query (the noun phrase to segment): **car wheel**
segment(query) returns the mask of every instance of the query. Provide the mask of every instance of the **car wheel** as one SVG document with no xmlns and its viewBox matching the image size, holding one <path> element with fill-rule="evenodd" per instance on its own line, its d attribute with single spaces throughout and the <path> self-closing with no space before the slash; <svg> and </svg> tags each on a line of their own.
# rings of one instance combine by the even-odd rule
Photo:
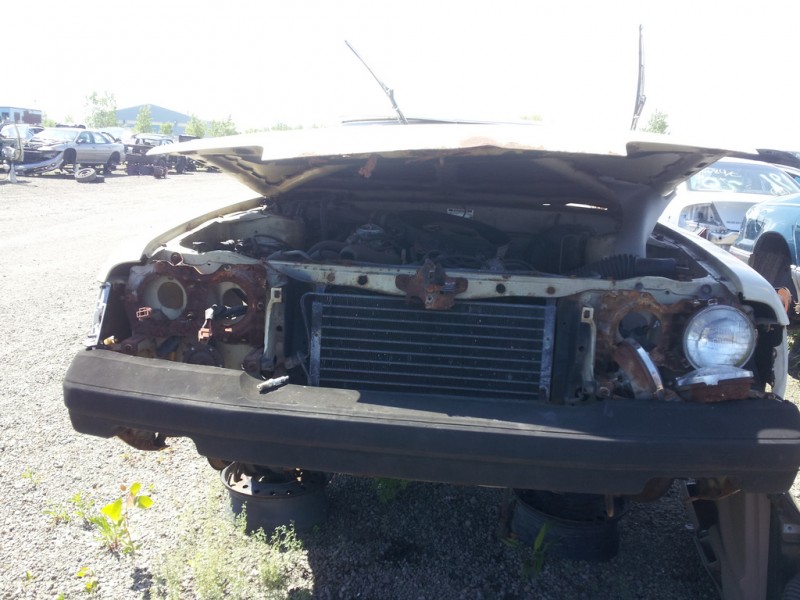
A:
<svg viewBox="0 0 800 600">
<path fill-rule="evenodd" d="M 751 258 L 751 267 L 764 277 L 778 292 L 790 318 L 794 321 L 798 320 L 798 315 L 795 308 L 798 300 L 798 295 L 791 277 L 791 260 L 787 251 L 776 244 L 769 243 L 755 252 Z"/>
<path fill-rule="evenodd" d="M 113 158 L 110 158 L 103 168 L 103 173 L 106 175 L 111 175 L 111 174 L 117 167 L 117 165 Z"/>
<path fill-rule="evenodd" d="M 83 168 L 76 171 L 75 176 L 76 181 L 80 183 L 91 183 L 97 179 L 97 174 L 94 168 Z"/>
<path fill-rule="evenodd" d="M 64 171 L 70 171 L 75 172 L 77 171 L 76 158 L 76 154 L 74 150 L 67 150 L 64 155 L 62 162 L 59 168 Z"/>
</svg>

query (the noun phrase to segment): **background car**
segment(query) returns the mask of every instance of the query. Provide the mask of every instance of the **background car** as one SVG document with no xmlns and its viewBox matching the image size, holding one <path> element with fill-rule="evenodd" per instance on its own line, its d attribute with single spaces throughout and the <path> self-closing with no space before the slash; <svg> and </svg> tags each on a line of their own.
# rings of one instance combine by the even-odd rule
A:
<svg viewBox="0 0 800 600">
<path fill-rule="evenodd" d="M 126 141 L 125 146 L 127 169 L 128 174 L 139 174 L 151 167 L 163 167 L 167 169 L 173 169 L 176 173 L 181 174 L 187 170 L 188 161 L 187 157 L 170 155 L 148 156 L 148 151 L 155 147 L 174 144 L 175 140 L 172 136 L 156 133 L 142 132 L 134 135 Z"/>
<path fill-rule="evenodd" d="M 57 128 L 47 128 L 37 133 L 24 143 L 24 153 L 23 162 L 18 165 L 17 169 L 20 174 L 38 174 L 60 169 L 75 171 L 75 165 L 103 167 L 106 174 L 111 173 L 124 159 L 124 145 L 97 131 L 79 128 Z"/>
<path fill-rule="evenodd" d="M 676 188 L 673 198 L 661 217 L 661 221 L 681 227 L 726 248 L 732 244 L 738 234 L 747 209 L 755 204 L 776 196 L 800 193 L 800 185 L 777 166 L 765 163 L 731 158 L 726 158 L 715 163 L 690 178 Z"/>
<path fill-rule="evenodd" d="M 43 126 L 38 125 L 20 124 L 8 123 L 0 126 L 0 137 L 8 139 L 15 139 L 18 137 L 24 140 L 29 139 L 35 134 L 43 130 Z"/>
<path fill-rule="evenodd" d="M 789 315 L 796 324 L 800 319 L 797 310 L 800 286 L 800 198 L 800 194 L 792 194 L 787 196 L 768 200 L 752 206 L 747 210 L 742 227 L 729 252 L 752 267 L 773 285 L 783 297 Z"/>
</svg>

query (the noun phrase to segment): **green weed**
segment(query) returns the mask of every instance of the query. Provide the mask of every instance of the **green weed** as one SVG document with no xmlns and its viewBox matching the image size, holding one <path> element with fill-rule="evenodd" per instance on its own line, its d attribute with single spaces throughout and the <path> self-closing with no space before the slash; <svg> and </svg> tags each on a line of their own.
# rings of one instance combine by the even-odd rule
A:
<svg viewBox="0 0 800 600">
<path fill-rule="evenodd" d="M 27 467 L 21 475 L 22 478 L 30 481 L 34 486 L 38 486 L 41 482 L 41 478 L 31 467 Z"/>
<path fill-rule="evenodd" d="M 386 478 L 375 478 L 375 486 L 377 495 L 380 502 L 385 504 L 394 501 L 400 493 L 408 487 L 411 482 L 409 480 Z"/>
<path fill-rule="evenodd" d="M 187 523 L 184 535 L 166 550 L 154 568 L 156 597 L 175 599 L 193 597 L 204 600 L 241 599 L 271 599 L 286 598 L 290 570 L 303 559 L 304 549 L 292 526 L 278 528 L 267 534 L 262 529 L 250 535 L 246 534 L 246 508 L 234 519 L 222 517 L 223 513 L 229 512 L 228 499 L 211 493 L 203 514 L 186 514 L 183 518 Z"/>
<path fill-rule="evenodd" d="M 121 489 L 123 494 L 113 502 L 104 506 L 99 514 L 89 517 L 88 521 L 98 530 L 99 537 L 109 550 L 113 552 L 120 551 L 124 554 L 134 554 L 136 549 L 129 527 L 128 511 L 134 507 L 144 509 L 150 508 L 153 503 L 152 499 L 148 496 L 140 494 L 141 484 L 137 482 L 132 484 L 129 489 L 122 485 Z"/>
<path fill-rule="evenodd" d="M 94 570 L 88 567 L 83 567 L 76 572 L 76 577 L 84 579 L 84 587 L 87 593 L 92 594 L 97 592 L 99 584 Z"/>
</svg>

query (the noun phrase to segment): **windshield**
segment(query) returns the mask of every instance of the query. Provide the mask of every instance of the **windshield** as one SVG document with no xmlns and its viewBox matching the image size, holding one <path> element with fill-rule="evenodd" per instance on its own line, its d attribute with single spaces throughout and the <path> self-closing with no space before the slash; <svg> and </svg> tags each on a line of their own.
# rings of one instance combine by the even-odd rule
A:
<svg viewBox="0 0 800 600">
<path fill-rule="evenodd" d="M 42 131 L 34 135 L 32 139 L 35 140 L 49 140 L 70 142 L 74 140 L 78 130 L 64 129 L 50 128 Z"/>
<path fill-rule="evenodd" d="M 766 164 L 754 163 L 718 162 L 695 175 L 687 181 L 688 190 L 697 191 L 747 193 L 779 196 L 800 192 L 800 185 L 778 168 Z"/>
</svg>

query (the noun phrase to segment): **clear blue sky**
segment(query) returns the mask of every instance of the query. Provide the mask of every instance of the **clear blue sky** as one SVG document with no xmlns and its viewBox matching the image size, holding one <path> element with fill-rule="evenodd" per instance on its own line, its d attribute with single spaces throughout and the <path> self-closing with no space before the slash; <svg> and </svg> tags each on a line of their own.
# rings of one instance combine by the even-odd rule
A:
<svg viewBox="0 0 800 600">
<path fill-rule="evenodd" d="M 391 114 L 389 101 L 343 42 L 347 38 L 391 88 L 406 116 L 516 119 L 535 114 L 555 123 L 595 124 L 626 129 L 629 125 L 635 96 L 639 24 L 644 25 L 647 104 L 641 125 L 655 108 L 665 112 L 674 135 L 724 136 L 726 140 L 800 148 L 796 66 L 800 2 L 568 1 L 539 2 L 323 1 L 135 2 L 86 1 L 48 5 L 35 20 L 28 13 L 14 15 L 11 3 L 3 9 L 13 26 L 4 26 L 3 47 L 20 49 L 19 57 L 5 61 L 0 105 L 40 108 L 55 119 L 85 117 L 85 99 L 92 91 L 113 93 L 120 108 L 149 102 L 209 120 L 231 117 L 240 129 L 286 123 L 294 125 L 329 124 L 344 116 Z"/>
</svg>

